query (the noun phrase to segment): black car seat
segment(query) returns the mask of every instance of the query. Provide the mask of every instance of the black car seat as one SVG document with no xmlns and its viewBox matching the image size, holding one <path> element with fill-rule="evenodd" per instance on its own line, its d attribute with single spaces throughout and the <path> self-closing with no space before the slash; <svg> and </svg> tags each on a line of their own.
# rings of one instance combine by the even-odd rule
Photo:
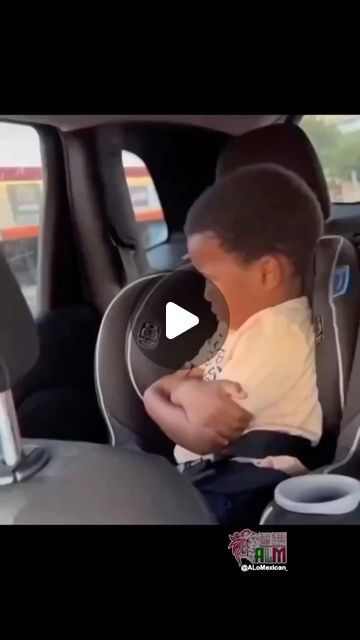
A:
<svg viewBox="0 0 360 640">
<path fill-rule="evenodd" d="M 39 356 L 33 368 L 17 382 L 13 389 L 15 405 L 17 410 L 20 429 L 23 437 L 95 442 L 102 443 L 107 442 L 107 429 L 97 402 L 93 373 L 93 363 L 96 341 L 101 319 L 97 311 L 89 305 L 52 310 L 36 320 L 36 327 L 39 343 Z"/>
<path fill-rule="evenodd" d="M 304 285 L 312 305 L 317 346 L 316 351 L 319 393 L 324 415 L 324 435 L 314 458 L 314 467 L 327 462 L 333 457 L 347 390 L 355 347 L 360 307 L 360 276 L 355 249 L 347 240 L 339 236 L 323 236 L 316 249 L 308 280 Z M 112 445 L 137 442 L 144 449 L 171 456 L 173 446 L 148 417 L 144 410 L 141 397 L 147 385 L 168 372 L 150 361 L 136 350 L 136 339 L 129 325 L 130 315 L 140 296 L 156 294 L 157 304 L 166 305 L 166 279 L 163 274 L 155 274 L 135 282 L 124 289 L 112 302 L 104 316 L 98 336 L 95 364 L 97 390 L 100 404 L 110 432 Z M 248 133 L 232 141 L 221 154 L 216 171 L 216 179 L 236 167 L 265 162 L 276 163 L 299 174 L 314 191 L 320 202 L 325 220 L 330 216 L 330 202 L 325 178 L 315 151 L 303 131 L 295 125 L 283 124 L 265 127 Z"/>
</svg>

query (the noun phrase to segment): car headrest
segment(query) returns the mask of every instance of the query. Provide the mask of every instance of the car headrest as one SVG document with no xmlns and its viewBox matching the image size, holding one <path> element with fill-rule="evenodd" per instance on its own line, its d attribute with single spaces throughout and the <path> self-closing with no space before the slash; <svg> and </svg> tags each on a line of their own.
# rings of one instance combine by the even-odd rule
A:
<svg viewBox="0 0 360 640">
<path fill-rule="evenodd" d="M 38 356 L 38 339 L 34 322 L 29 309 L 16 281 L 0 249 L 0 393 L 12 387 L 23 375 L 29 371 L 34 364 Z"/>
<path fill-rule="evenodd" d="M 337 435 L 345 403 L 356 343 L 360 311 L 360 272 L 355 248 L 348 240 L 339 236 L 322 236 L 316 248 L 310 276 L 305 288 L 312 307 L 316 344 L 316 365 L 319 396 L 324 418 L 324 431 Z"/>
<path fill-rule="evenodd" d="M 216 180 L 234 169 L 260 163 L 269 162 L 277 164 L 301 176 L 318 198 L 325 220 L 330 216 L 330 200 L 326 180 L 320 162 L 312 144 L 302 129 L 291 123 L 266 126 L 249 132 L 233 140 L 225 146 L 218 159 L 216 170 Z"/>
</svg>

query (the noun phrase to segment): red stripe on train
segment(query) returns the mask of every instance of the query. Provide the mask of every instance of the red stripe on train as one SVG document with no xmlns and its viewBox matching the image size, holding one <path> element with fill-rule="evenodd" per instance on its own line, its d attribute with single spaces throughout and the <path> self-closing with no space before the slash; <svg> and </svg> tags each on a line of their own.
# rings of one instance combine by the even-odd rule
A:
<svg viewBox="0 0 360 640">
<path fill-rule="evenodd" d="M 28 226 L 23 226 L 6 228 L 2 229 L 0 227 L 0 240 L 4 241 L 11 240 L 17 240 L 27 238 L 36 238 L 39 233 L 39 225 L 30 225 Z"/>
<path fill-rule="evenodd" d="M 146 167 L 135 167 L 127 166 L 129 167 L 124 167 L 126 176 L 131 178 L 132 177 L 150 177 L 148 171 Z"/>
<path fill-rule="evenodd" d="M 40 181 L 42 178 L 42 167 L 0 167 L 0 181 Z"/>
<path fill-rule="evenodd" d="M 164 219 L 163 213 L 161 209 L 156 209 L 158 210 L 140 210 L 136 212 L 135 213 L 135 217 L 137 222 L 150 222 L 163 221 Z"/>
<path fill-rule="evenodd" d="M 0 229 L 0 241 L 9 241 L 30 238 L 36 238 L 39 233 L 39 225 L 30 225 L 28 226 L 19 226 Z M 135 215 L 136 220 L 141 223 L 145 223 L 158 222 L 164 220 L 162 211 L 159 208 L 158 210 L 138 211 Z"/>
</svg>

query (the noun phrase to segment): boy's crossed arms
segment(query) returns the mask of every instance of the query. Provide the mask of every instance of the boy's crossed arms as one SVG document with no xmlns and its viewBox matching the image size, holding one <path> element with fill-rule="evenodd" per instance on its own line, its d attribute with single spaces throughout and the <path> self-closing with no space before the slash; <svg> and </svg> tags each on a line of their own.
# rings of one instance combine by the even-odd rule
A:
<svg viewBox="0 0 360 640">
<path fill-rule="evenodd" d="M 214 453 L 220 451 L 230 443 L 237 441 L 249 424 L 253 416 L 239 405 L 240 400 L 246 397 L 239 384 L 235 382 L 225 380 L 207 381 L 202 380 L 203 371 L 199 368 L 190 370 L 182 370 L 162 378 L 149 387 L 144 394 L 144 402 L 146 410 L 151 417 L 171 440 L 178 445 L 201 456 Z"/>
</svg>

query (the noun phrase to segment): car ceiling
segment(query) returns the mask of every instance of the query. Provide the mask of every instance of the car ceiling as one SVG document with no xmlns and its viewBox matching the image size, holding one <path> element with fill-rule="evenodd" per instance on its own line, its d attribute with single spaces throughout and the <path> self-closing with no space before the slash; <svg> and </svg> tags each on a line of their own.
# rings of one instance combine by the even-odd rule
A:
<svg viewBox="0 0 360 640">
<path fill-rule="evenodd" d="M 284 122 L 288 119 L 294 119 L 298 116 L 273 115 L 161 115 L 122 115 L 0 115 L 0 120 L 28 124 L 40 124 L 53 126 L 63 131 L 71 131 L 79 129 L 114 123 L 139 122 L 179 124 L 198 126 L 220 131 L 233 135 L 240 135 L 252 129 L 272 124 L 276 122 Z"/>
</svg>

